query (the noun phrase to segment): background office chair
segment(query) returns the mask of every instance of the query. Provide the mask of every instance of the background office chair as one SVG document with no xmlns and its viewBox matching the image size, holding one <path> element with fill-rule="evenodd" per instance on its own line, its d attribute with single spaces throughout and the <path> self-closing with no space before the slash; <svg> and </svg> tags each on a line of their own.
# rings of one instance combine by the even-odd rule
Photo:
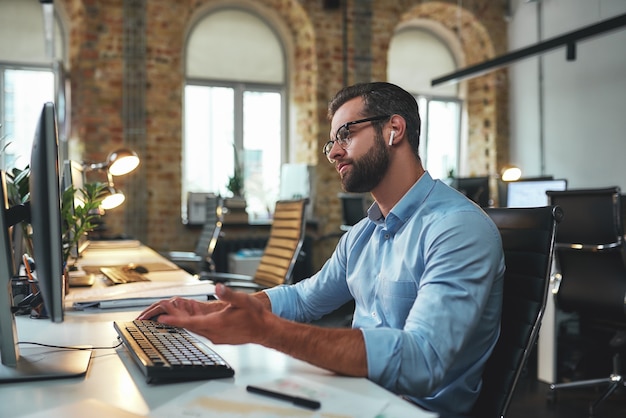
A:
<svg viewBox="0 0 626 418">
<path fill-rule="evenodd" d="M 500 337 L 486 365 L 483 375 L 483 386 L 478 399 L 472 410 L 472 416 L 478 418 L 504 417 L 512 397 L 515 387 L 532 348 L 536 341 L 546 303 L 553 253 L 556 226 L 562 214 L 559 207 L 539 207 L 537 208 L 489 208 L 485 209 L 497 226 L 501 234 L 506 264 Z"/>
<path fill-rule="evenodd" d="M 213 195 L 206 196 L 205 209 L 205 222 L 194 251 L 171 251 L 165 254 L 166 257 L 180 267 L 192 274 L 197 274 L 203 271 L 215 271 L 215 264 L 213 260 L 213 253 L 221 232 L 223 220 L 223 209 L 221 196 Z"/>
<path fill-rule="evenodd" d="M 620 374 L 620 351 L 626 350 L 626 267 L 624 263 L 624 242 L 620 204 L 620 189 L 616 187 L 547 192 L 552 204 L 557 204 L 563 208 L 564 218 L 557 234 L 556 253 L 556 261 L 557 281 L 554 292 L 556 305 L 563 311 L 577 314 L 582 338 L 589 331 L 598 332 L 605 335 L 607 340 L 613 335 L 608 344 L 613 354 L 613 369 L 608 377 L 550 385 L 552 399 L 558 389 L 608 385 L 607 389 L 601 395 L 589 408 L 589 412 L 592 417 L 597 406 L 619 388 L 625 385 L 624 376 Z M 598 337 L 587 337 L 587 341 L 597 343 Z"/>
<path fill-rule="evenodd" d="M 259 264 L 253 277 L 238 274 L 215 272 L 204 272 L 199 276 L 203 280 L 210 280 L 216 283 L 221 282 L 235 288 L 254 291 L 283 284 L 288 284 L 292 282 L 292 272 L 301 250 L 305 235 L 305 209 L 308 199 L 301 199 L 297 200 L 281 200 L 276 203 L 270 235 Z"/>
</svg>

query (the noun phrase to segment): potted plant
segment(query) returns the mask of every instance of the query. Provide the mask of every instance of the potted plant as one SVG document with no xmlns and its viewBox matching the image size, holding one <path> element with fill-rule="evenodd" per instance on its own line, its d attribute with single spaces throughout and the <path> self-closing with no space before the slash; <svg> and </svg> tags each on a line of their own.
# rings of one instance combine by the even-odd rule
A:
<svg viewBox="0 0 626 418">
<path fill-rule="evenodd" d="M 106 185 L 97 181 L 96 183 L 86 183 L 83 189 L 78 190 L 71 186 L 63 191 L 61 198 L 63 260 L 66 265 L 70 259 L 72 248 L 76 248 L 80 239 L 95 228 L 97 219 L 102 215 L 99 208 Z M 29 178 L 30 170 L 28 166 L 24 169 L 13 168 L 7 172 L 7 186 L 9 205 L 16 205 L 26 203 L 29 199 Z M 26 248 L 29 254 L 33 254 L 31 240 L 26 238 Z M 25 237 L 30 237 L 29 225 L 22 222 Z M 79 200 L 82 204 L 76 204 Z"/>
<path fill-rule="evenodd" d="M 235 145 L 233 144 L 234 151 L 235 165 L 233 175 L 229 177 L 229 180 L 226 187 L 233 195 L 233 197 L 243 197 L 244 185 L 243 170 L 240 163 L 239 159 L 239 155 Z"/>
<path fill-rule="evenodd" d="M 104 197 L 103 193 L 106 187 L 104 183 L 97 182 L 93 183 L 86 183 L 83 189 L 75 189 L 73 185 L 65 189 L 62 195 L 61 215 L 62 219 L 62 239 L 64 260 L 67 265 L 72 255 L 72 249 L 77 247 L 81 238 L 91 231 L 97 226 L 96 222 L 102 215 L 100 205 Z"/>
</svg>

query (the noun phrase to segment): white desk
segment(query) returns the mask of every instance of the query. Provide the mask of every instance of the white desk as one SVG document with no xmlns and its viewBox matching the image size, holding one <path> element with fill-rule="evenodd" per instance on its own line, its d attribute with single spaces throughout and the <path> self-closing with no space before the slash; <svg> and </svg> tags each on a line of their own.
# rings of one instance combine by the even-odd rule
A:
<svg viewBox="0 0 626 418">
<path fill-rule="evenodd" d="M 124 412 L 146 416 L 168 402 L 208 382 L 202 381 L 154 385 L 149 385 L 124 348 L 114 348 L 94 349 L 87 375 L 81 378 L 0 384 L 0 417 L 19 417 L 39 412 L 47 418 L 54 416 L 47 410 L 68 406 L 83 400 L 93 399 L 115 407 L 118 413 L 97 415 L 97 411 L 91 411 L 85 416 L 94 417 L 104 416 L 111 418 L 127 416 Z M 239 346 L 220 345 L 215 346 L 208 342 L 235 370 L 235 377 L 217 380 L 234 388 L 252 384 L 260 385 L 275 379 L 295 376 L 333 388 L 348 391 L 363 397 L 388 400 L 383 416 L 388 418 L 409 416 L 418 418 L 437 417 L 422 410 L 364 378 L 342 377 L 295 359 L 276 351 L 252 344 Z M 127 321 L 136 317 L 140 309 L 73 311 L 66 308 L 65 322 L 58 324 L 45 320 L 37 320 L 22 316 L 16 319 L 19 340 L 66 346 L 89 345 L 95 347 L 112 347 L 118 343 L 117 336 L 112 324 L 114 320 Z M 88 250 L 80 260 L 82 266 L 117 265 L 132 262 L 137 264 L 169 263 L 157 253 L 144 246 L 133 248 L 121 248 Z M 183 282 L 197 279 L 181 270 L 171 270 L 164 272 L 147 273 L 156 275 L 166 273 L 173 275 Z M 73 288 L 71 292 L 81 292 L 80 288 Z M 243 396 L 255 396 L 243 392 Z M 74 416 L 73 411 L 65 416 Z"/>
<path fill-rule="evenodd" d="M 77 265 L 83 268 L 124 265 L 128 264 L 143 265 L 150 271 L 167 271 L 180 270 L 178 266 L 149 247 L 134 241 L 123 241 L 119 242 L 113 241 L 96 241 L 88 247 L 77 261 Z"/>
<path fill-rule="evenodd" d="M 156 300 L 171 296 L 178 295 L 190 297 L 213 294 L 215 289 L 212 284 L 206 281 L 202 282 L 196 277 L 183 270 L 147 246 L 141 245 L 130 246 L 122 245 L 117 248 L 114 241 L 108 245 L 99 246 L 95 249 L 89 247 L 78 260 L 76 265 L 88 273 L 97 273 L 94 285 L 90 287 L 72 287 L 66 297 L 66 309 L 70 309 L 74 303 L 88 304 L 92 301 L 103 300 L 120 300 L 139 297 L 143 299 L 139 305 L 134 301 L 130 301 L 134 306 L 146 306 L 150 304 L 149 300 Z M 105 266 L 125 266 L 131 264 L 145 266 L 149 271 L 144 275 L 151 281 L 125 284 L 118 286 L 108 286 L 103 275 L 99 274 L 99 268 Z M 109 303 L 119 306 L 118 301 Z M 119 301 L 124 307 L 129 305 Z"/>
<path fill-rule="evenodd" d="M 93 352 L 90 368 L 86 376 L 82 378 L 3 384 L 0 388 L 0 417 L 20 417 L 34 412 L 71 404 L 80 400 L 93 398 L 135 414 L 148 416 L 154 410 L 168 401 L 207 382 L 191 382 L 155 385 L 148 385 L 139 370 L 131 360 L 123 347 L 116 349 L 98 349 Z M 236 371 L 235 377 L 218 381 L 233 385 L 261 384 L 273 379 L 288 376 L 298 376 L 337 388 L 353 392 L 361 396 L 387 399 L 389 403 L 385 410 L 384 417 L 435 417 L 435 415 L 423 411 L 366 379 L 342 377 L 292 358 L 276 351 L 255 345 L 230 346 L 226 345 L 214 345 L 208 344 L 216 349 Z M 101 312 L 68 312 L 64 323 L 54 324 L 46 320 L 36 320 L 25 317 L 17 317 L 18 334 L 20 339 L 62 345 L 88 345 L 110 347 L 117 343 L 117 335 L 112 326 L 113 320 L 128 320 L 136 317 L 137 311 L 105 311 Z"/>
</svg>

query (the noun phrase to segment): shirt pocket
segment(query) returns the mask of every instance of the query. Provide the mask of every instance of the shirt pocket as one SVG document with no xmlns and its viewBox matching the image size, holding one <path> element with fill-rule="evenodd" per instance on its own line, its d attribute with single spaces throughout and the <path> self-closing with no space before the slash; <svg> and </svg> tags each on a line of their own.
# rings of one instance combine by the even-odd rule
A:
<svg viewBox="0 0 626 418">
<path fill-rule="evenodd" d="M 381 300 L 381 304 L 386 318 L 389 325 L 394 328 L 403 328 L 407 317 L 414 303 L 417 296 L 417 284 L 412 281 L 382 281 L 379 293 Z"/>
</svg>

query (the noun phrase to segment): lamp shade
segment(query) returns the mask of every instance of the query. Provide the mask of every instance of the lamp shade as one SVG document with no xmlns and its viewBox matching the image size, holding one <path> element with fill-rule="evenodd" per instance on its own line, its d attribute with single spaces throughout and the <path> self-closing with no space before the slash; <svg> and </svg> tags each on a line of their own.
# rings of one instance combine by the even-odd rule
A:
<svg viewBox="0 0 626 418">
<path fill-rule="evenodd" d="M 119 176 L 127 174 L 134 170 L 139 165 L 140 159 L 134 151 L 127 149 L 119 149 L 108 155 L 108 172 L 114 176 Z"/>
<path fill-rule="evenodd" d="M 104 192 L 105 196 L 101 202 L 100 207 L 105 210 L 109 210 L 117 207 L 121 205 L 125 200 L 125 195 L 120 191 L 119 191 L 112 186 L 108 186 Z"/>
<path fill-rule="evenodd" d="M 506 182 L 511 181 L 516 181 L 520 179 L 522 173 L 520 168 L 515 166 L 506 166 L 502 169 L 501 174 L 501 180 Z"/>
</svg>

